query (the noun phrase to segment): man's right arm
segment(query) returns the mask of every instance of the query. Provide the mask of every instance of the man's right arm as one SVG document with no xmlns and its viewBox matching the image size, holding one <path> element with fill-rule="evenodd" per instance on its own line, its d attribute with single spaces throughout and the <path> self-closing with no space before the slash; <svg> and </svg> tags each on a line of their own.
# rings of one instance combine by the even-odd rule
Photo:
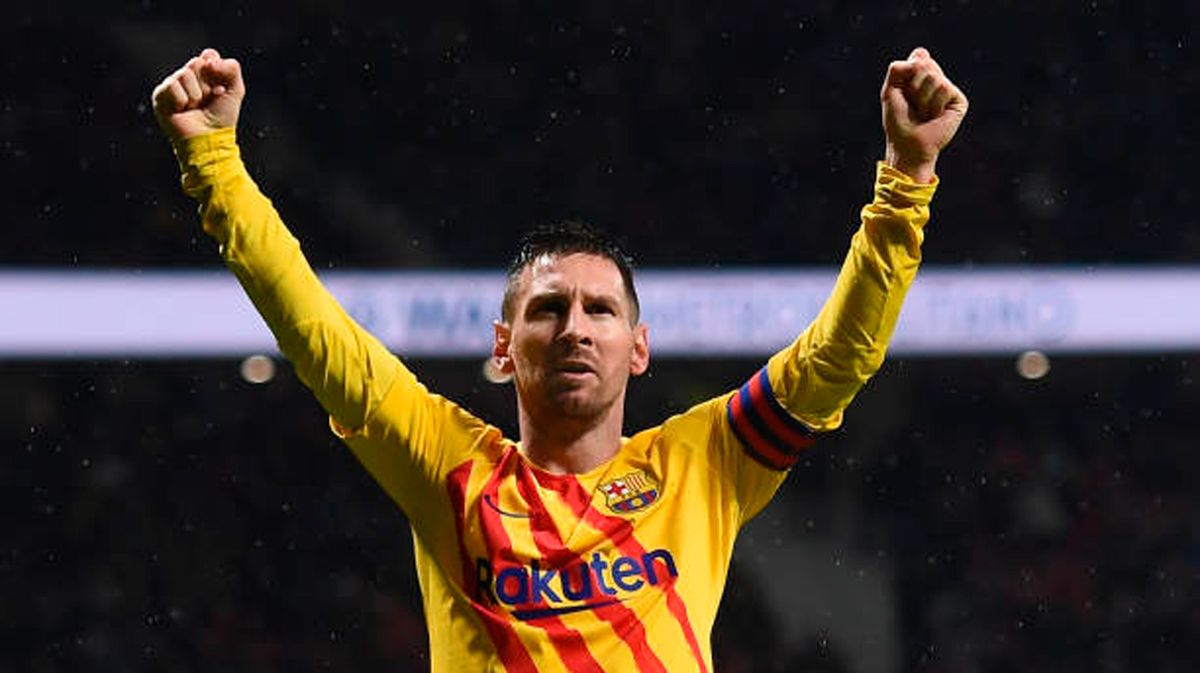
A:
<svg viewBox="0 0 1200 673">
<path fill-rule="evenodd" d="M 155 115 L 171 141 L 182 171 L 184 190 L 199 202 L 204 230 L 218 242 L 224 262 L 233 271 L 277 339 L 279 347 L 338 425 L 351 430 L 360 428 L 380 404 L 403 366 L 380 342 L 353 321 L 323 287 L 269 200 L 261 193 L 242 164 L 235 136 L 236 122 L 245 90 L 239 64 L 208 49 L 166 78 L 153 92 Z"/>
</svg>

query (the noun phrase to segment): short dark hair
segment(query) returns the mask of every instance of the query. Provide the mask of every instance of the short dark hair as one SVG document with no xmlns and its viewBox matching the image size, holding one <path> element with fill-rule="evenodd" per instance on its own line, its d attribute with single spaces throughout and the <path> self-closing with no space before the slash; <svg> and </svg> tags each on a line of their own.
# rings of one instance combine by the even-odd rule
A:
<svg viewBox="0 0 1200 673">
<path fill-rule="evenodd" d="M 640 313 L 640 306 L 633 279 L 633 259 L 618 242 L 597 228 L 579 220 L 568 220 L 535 227 L 522 236 L 518 250 L 507 268 L 507 280 L 502 305 L 502 318 L 510 323 L 515 307 L 517 285 L 524 270 L 537 259 L 545 255 L 558 256 L 574 254 L 590 254 L 605 258 L 613 262 L 620 272 L 626 293 L 632 305 L 632 322 L 636 323 Z"/>
</svg>

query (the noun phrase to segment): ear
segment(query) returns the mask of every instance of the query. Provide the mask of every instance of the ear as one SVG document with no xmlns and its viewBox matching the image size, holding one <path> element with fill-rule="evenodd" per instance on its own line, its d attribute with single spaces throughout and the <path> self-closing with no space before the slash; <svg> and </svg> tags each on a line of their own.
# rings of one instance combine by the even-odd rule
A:
<svg viewBox="0 0 1200 673">
<path fill-rule="evenodd" d="M 650 360 L 650 354 L 648 334 L 648 327 L 644 323 L 640 323 L 633 328 L 633 342 L 632 349 L 633 351 L 630 364 L 630 375 L 637 376 L 645 372 L 648 368 Z"/>
<path fill-rule="evenodd" d="M 494 336 L 492 356 L 494 367 L 501 373 L 508 375 L 513 374 L 513 366 L 511 357 L 509 352 L 512 334 L 510 326 L 501 320 L 493 320 Z"/>
</svg>

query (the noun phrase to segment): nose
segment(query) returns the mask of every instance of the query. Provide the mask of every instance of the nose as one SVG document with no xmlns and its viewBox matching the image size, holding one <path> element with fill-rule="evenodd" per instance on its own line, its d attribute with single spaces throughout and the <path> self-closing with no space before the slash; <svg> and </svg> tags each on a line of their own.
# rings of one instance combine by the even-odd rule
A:
<svg viewBox="0 0 1200 673">
<path fill-rule="evenodd" d="M 560 339 L 574 343 L 591 344 L 590 323 L 582 302 L 574 300 L 565 314 L 560 332 Z"/>
</svg>

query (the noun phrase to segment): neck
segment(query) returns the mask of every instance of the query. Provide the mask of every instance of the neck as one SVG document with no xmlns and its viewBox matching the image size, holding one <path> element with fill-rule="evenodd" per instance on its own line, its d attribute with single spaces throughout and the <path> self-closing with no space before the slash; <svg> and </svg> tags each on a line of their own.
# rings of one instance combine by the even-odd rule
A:
<svg viewBox="0 0 1200 673">
<path fill-rule="evenodd" d="M 620 451 L 623 425 L 623 398 L 597 417 L 579 418 L 565 416 L 560 413 L 532 413 L 519 403 L 519 424 L 523 453 L 528 460 L 548 472 L 560 474 L 576 474 L 588 472 L 611 459 Z"/>
</svg>

